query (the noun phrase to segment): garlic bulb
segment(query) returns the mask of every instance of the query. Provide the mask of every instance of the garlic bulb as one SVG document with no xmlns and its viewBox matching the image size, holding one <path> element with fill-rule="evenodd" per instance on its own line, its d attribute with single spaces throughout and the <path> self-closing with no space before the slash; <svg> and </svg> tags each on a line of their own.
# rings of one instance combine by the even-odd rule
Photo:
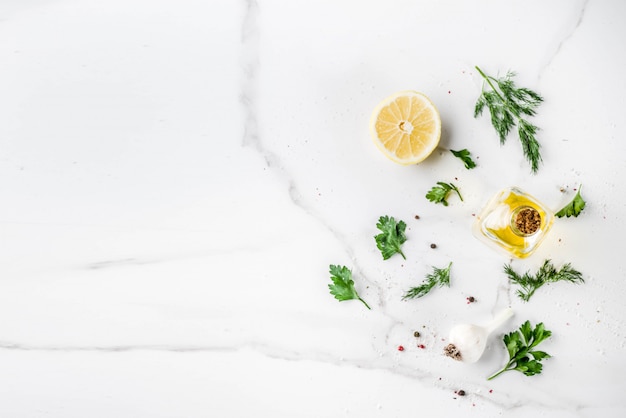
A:
<svg viewBox="0 0 626 418">
<path fill-rule="evenodd" d="M 450 344 L 444 348 L 444 354 L 456 360 L 471 363 L 478 361 L 485 349 L 490 334 L 499 327 L 514 314 L 512 308 L 507 308 L 502 311 L 486 326 L 482 326 L 471 324 L 460 324 L 453 327 L 450 333 L 449 338 Z"/>
</svg>

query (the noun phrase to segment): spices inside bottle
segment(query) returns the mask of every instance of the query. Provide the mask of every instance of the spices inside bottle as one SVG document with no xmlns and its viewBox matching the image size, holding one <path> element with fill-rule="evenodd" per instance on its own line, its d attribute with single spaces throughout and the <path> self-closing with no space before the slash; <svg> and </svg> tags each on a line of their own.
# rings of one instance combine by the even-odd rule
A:
<svg viewBox="0 0 626 418">
<path fill-rule="evenodd" d="M 500 192 L 493 197 L 477 217 L 473 229 L 474 235 L 488 244 L 504 250 L 509 255 L 520 258 L 525 258 L 532 254 L 543 240 L 554 222 L 554 216 L 550 210 L 530 195 L 513 186 Z"/>
<path fill-rule="evenodd" d="M 527 236 L 531 235 L 538 231 L 541 225 L 541 215 L 537 210 L 531 207 L 523 206 L 515 210 L 511 218 L 512 222 L 511 226 L 514 231 L 522 235 Z"/>
</svg>

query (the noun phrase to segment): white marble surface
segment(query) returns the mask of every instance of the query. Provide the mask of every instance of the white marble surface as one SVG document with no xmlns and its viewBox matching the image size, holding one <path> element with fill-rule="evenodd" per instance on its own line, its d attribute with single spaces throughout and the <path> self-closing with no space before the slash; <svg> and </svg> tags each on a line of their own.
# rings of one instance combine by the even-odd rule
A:
<svg viewBox="0 0 626 418">
<path fill-rule="evenodd" d="M 0 17 L 0 417 L 452 417 L 626 417 L 625 300 L 623 252 L 626 162 L 625 2 L 615 1 L 400 1 L 154 0 L 1 0 Z M 518 300 L 501 271 L 508 260 L 470 236 L 472 216 L 498 189 L 517 184 L 556 210 L 570 199 L 581 182 L 588 206 L 578 219 L 559 219 L 539 251 L 528 260 L 512 262 L 517 270 L 535 269 L 548 257 L 556 264 L 570 262 L 585 275 L 584 285 L 556 284 L 540 290 L 527 304 Z M 387 95 L 406 88 L 425 92 L 439 109 L 443 123 L 442 148 L 419 166 L 401 167 L 385 159 L 371 142 L 367 126 L 371 110 Z M 502 148 L 487 118 L 473 119 L 473 105 L 482 86 L 474 64 L 493 74 L 517 70 L 517 82 L 540 92 L 546 99 L 536 118 L 545 161 L 537 175 L 531 175 L 514 136 Z M 526 320 L 545 323 L 554 335 L 543 347 L 552 354 L 541 375 L 530 377 L 511 372 L 488 382 L 485 378 L 504 364 L 506 354 L 499 338 Z M 441 355 L 449 329 L 457 322 L 483 322 L 508 305 L 517 313 L 491 342 L 484 357 L 474 365 L 459 364 Z M 382 260 L 373 240 L 380 215 L 392 215 L 408 222 L 407 259 Z M 328 264 L 343 264 L 353 269 L 358 290 L 373 308 L 370 312 L 357 302 L 336 302 L 328 292 Z M 451 286 L 414 301 L 401 301 L 403 291 L 421 281 L 429 269 L 453 261 Z M 434 182 L 455 180 L 465 199 L 443 207 L 423 198 Z M 467 148 L 477 157 L 478 167 L 469 172 L 445 150 Z M 413 331 L 422 332 L 419 349 Z"/>
</svg>

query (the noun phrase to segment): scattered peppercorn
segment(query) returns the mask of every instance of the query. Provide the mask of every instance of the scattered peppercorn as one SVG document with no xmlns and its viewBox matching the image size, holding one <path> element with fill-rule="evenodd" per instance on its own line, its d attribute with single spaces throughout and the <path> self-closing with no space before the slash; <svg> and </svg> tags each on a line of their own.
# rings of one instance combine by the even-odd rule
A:
<svg viewBox="0 0 626 418">
<path fill-rule="evenodd" d="M 460 396 L 465 396 L 465 394 L 466 394 L 464 390 L 460 390 L 456 393 Z"/>
<path fill-rule="evenodd" d="M 473 303 L 476 302 L 476 299 L 472 296 L 466 298 L 467 302 L 467 304 Z"/>
<path fill-rule="evenodd" d="M 419 338 L 421 334 L 420 333 L 419 331 L 415 331 L 413 335 L 415 336 L 413 337 Z"/>
<path fill-rule="evenodd" d="M 420 217 L 419 215 L 415 215 L 415 218 L 416 220 L 421 218 Z"/>
<path fill-rule="evenodd" d="M 426 348 L 424 344 L 420 344 L 419 343 L 418 348 L 423 349 L 425 349 Z"/>
<path fill-rule="evenodd" d="M 430 245 L 431 250 L 432 249 L 438 248 L 437 247 L 437 245 L 433 243 Z"/>
</svg>

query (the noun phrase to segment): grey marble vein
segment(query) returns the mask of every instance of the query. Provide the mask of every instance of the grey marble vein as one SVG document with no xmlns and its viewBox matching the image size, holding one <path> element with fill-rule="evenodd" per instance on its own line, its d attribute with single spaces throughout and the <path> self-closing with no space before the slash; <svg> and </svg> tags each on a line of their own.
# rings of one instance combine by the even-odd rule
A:
<svg viewBox="0 0 626 418">
<path fill-rule="evenodd" d="M 236 351 L 236 349 L 226 346 L 193 346 L 171 345 L 152 345 L 148 344 L 126 345 L 95 346 L 69 345 L 49 345 L 23 344 L 5 341 L 0 341 L 0 350 L 25 351 L 60 352 L 100 352 L 109 353 L 120 352 L 143 351 L 178 352 L 205 352 L 228 351 Z"/>
<path fill-rule="evenodd" d="M 257 0 L 245 0 L 245 13 L 241 28 L 241 57 L 240 61 L 243 75 L 240 93 L 240 101 L 243 107 L 244 127 L 243 140 L 242 142 L 244 146 L 251 146 L 258 150 L 260 148 L 256 107 L 256 100 L 257 86 L 258 82 L 257 77 L 259 66 L 259 30 L 257 22 L 259 11 L 259 6 Z"/>
<path fill-rule="evenodd" d="M 286 181 L 288 194 L 293 203 L 329 231 L 342 246 L 353 263 L 353 272 L 358 275 L 371 286 L 377 289 L 379 303 L 383 303 L 381 288 L 375 281 L 367 277 L 356 261 L 354 250 L 348 243 L 346 237 L 304 201 L 292 176 L 286 170 L 281 162 L 280 157 L 264 146 L 259 131 L 257 109 L 258 74 L 261 63 L 259 55 L 259 47 L 261 32 L 258 23 L 260 8 L 257 0 L 245 0 L 245 14 L 243 18 L 241 33 L 241 51 L 242 81 L 240 93 L 240 101 L 243 107 L 244 131 L 242 143 L 243 147 L 251 147 L 263 158 L 267 166 L 279 172 Z"/>
<path fill-rule="evenodd" d="M 250 349 L 270 359 L 294 362 L 309 361 L 341 367 L 349 367 L 372 371 L 382 371 L 416 381 L 423 385 L 450 392 L 452 396 L 462 383 L 468 393 L 484 402 L 504 410 L 512 411 L 527 407 L 537 408 L 548 411 L 562 411 L 562 405 L 568 405 L 567 411 L 581 415 L 585 408 L 593 408 L 589 405 L 572 404 L 569 400 L 559 399 L 551 404 L 532 399 L 530 395 L 523 397 L 518 397 L 507 395 L 498 397 L 486 396 L 491 386 L 485 382 L 460 382 L 453 379 L 443 378 L 438 374 L 430 371 L 428 365 L 425 369 L 399 364 L 388 356 L 367 358 L 343 358 L 331 353 L 310 350 L 304 351 L 281 348 L 261 342 L 250 341 L 234 345 L 151 345 L 147 344 L 99 346 L 45 345 L 31 345 L 0 341 L 0 350 L 6 350 L 28 352 L 66 352 L 121 353 L 141 351 L 148 351 L 170 353 L 237 353 L 244 349 Z"/>
<path fill-rule="evenodd" d="M 566 32 L 562 38 L 551 53 L 549 57 L 538 72 L 538 78 L 540 81 L 545 71 L 549 67 L 560 52 L 563 46 L 567 41 L 571 39 L 574 34 L 580 26 L 584 18 L 585 13 L 589 0 L 583 0 L 577 15 L 576 19 L 571 26 Z"/>
</svg>

